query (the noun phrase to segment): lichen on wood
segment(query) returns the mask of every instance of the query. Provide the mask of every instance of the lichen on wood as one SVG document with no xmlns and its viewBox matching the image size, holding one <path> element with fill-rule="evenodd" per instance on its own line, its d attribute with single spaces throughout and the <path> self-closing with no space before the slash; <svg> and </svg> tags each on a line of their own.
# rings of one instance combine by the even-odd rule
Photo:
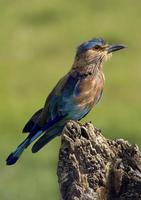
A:
<svg viewBox="0 0 141 200">
<path fill-rule="evenodd" d="M 61 196 L 61 200 L 141 200 L 141 153 L 137 145 L 131 145 L 126 141 L 122 139 L 109 140 L 104 137 L 99 129 L 95 128 L 92 123 L 87 123 L 83 125 L 78 122 L 73 121 L 69 121 L 65 127 L 62 134 L 62 140 L 59 155 L 58 168 L 57 172 Z"/>
</svg>

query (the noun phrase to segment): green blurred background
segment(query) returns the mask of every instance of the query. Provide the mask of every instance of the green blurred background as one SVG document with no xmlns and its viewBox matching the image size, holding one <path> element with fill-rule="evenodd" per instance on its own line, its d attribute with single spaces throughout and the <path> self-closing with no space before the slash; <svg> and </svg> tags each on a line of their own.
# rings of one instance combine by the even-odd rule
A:
<svg viewBox="0 0 141 200">
<path fill-rule="evenodd" d="M 92 0 L 74 0 L 70 1 L 62 0 L 54 0 L 50 1 L 44 0 L 0 0 L 0 102 L 0 128 L 1 132 L 0 147 L 0 200 L 37 200 L 42 199 L 55 200 L 59 200 L 59 192 L 56 173 L 59 145 L 60 147 L 60 138 L 57 138 L 37 154 L 32 154 L 29 148 L 16 165 L 11 167 L 5 166 L 5 159 L 10 152 L 25 136 L 21 134 L 21 129 L 33 112 L 42 106 L 47 95 L 59 78 L 68 71 L 72 64 L 75 53 L 75 48 L 82 42 L 95 37 L 103 37 L 110 42 L 118 42 L 126 44 L 128 48 L 122 51 L 115 53 L 110 61 L 104 65 L 104 69 L 106 78 L 105 89 L 102 101 L 96 107 L 83 121 L 93 121 L 96 127 L 101 128 L 106 136 L 110 138 L 122 138 L 127 139 L 132 143 L 136 143 L 141 147 L 141 127 L 140 123 L 141 115 L 141 66 L 140 62 L 141 56 L 141 1 L 137 0 L 120 0 L 116 1 L 110 0 L 100 1 Z"/>
</svg>

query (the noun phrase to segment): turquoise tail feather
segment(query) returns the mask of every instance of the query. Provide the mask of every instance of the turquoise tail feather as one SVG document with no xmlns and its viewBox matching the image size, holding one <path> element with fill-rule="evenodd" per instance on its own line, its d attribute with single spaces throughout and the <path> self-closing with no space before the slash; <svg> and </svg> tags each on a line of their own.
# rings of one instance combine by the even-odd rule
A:
<svg viewBox="0 0 141 200">
<path fill-rule="evenodd" d="M 16 150 L 11 153 L 6 160 L 6 164 L 8 165 L 12 165 L 15 164 L 25 149 L 26 148 L 28 147 L 29 143 L 29 138 L 25 139 L 16 149 Z"/>
<path fill-rule="evenodd" d="M 51 131 L 45 133 L 44 135 L 39 138 L 39 140 L 37 140 L 37 143 L 36 141 L 32 148 L 32 153 L 36 153 L 37 152 L 42 148 L 53 139 L 57 136 L 60 135 L 61 131 L 62 132 L 63 127 L 60 127 L 56 128 L 52 130 L 49 130 Z"/>
<path fill-rule="evenodd" d="M 42 134 L 42 131 L 38 131 L 35 135 L 30 138 L 30 134 L 16 149 L 16 150 L 11 153 L 6 160 L 6 164 L 8 165 L 12 165 L 15 164 L 22 154 L 25 149 L 35 140 Z"/>
<path fill-rule="evenodd" d="M 51 140 L 58 134 L 59 131 L 60 133 L 60 128 L 59 128 L 53 131 L 49 129 L 53 129 L 51 128 L 55 129 L 53 127 L 55 122 L 56 122 L 63 118 L 61 117 L 59 118 L 57 118 L 53 120 L 53 121 L 46 124 L 45 125 L 42 129 L 43 130 L 40 130 L 35 134 L 34 135 L 30 134 L 16 149 L 16 150 L 11 153 L 6 160 L 6 164 L 8 165 L 12 165 L 15 164 L 22 154 L 25 149 L 34 141 L 39 137 L 42 135 L 44 131 L 48 130 L 48 134 L 49 133 L 47 137 L 47 140 L 46 140 L 41 144 L 37 143 L 37 148 L 38 150 L 33 151 L 31 152 L 36 152 Z M 39 138 L 39 141 L 42 141 L 42 139 L 40 140 Z M 43 136 L 41 138 L 45 136 L 43 135 Z M 34 148 L 36 146 L 35 144 Z M 38 145 L 39 144 L 39 147 Z"/>
</svg>

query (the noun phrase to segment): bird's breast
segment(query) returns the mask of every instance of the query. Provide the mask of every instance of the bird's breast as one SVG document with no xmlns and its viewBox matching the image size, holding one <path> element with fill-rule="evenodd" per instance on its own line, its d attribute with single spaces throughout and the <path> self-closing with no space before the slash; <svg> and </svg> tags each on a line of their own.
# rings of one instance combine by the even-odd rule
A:
<svg viewBox="0 0 141 200">
<path fill-rule="evenodd" d="M 77 85 L 75 89 L 75 98 L 74 98 L 77 105 L 81 106 L 79 107 L 84 107 L 89 106 L 91 107 L 96 104 L 99 100 L 101 96 L 104 84 L 104 74 L 101 72 L 100 72 L 95 75 L 90 76 L 84 79 L 77 83 Z"/>
</svg>

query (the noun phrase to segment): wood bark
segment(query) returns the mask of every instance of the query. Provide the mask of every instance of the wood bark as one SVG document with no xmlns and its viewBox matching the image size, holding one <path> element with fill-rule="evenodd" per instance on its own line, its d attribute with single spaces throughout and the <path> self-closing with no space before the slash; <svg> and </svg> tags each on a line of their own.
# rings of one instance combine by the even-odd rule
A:
<svg viewBox="0 0 141 200">
<path fill-rule="evenodd" d="M 61 200 L 141 200 L 141 153 L 137 145 L 131 145 L 126 141 L 122 139 L 118 139 L 110 140 L 105 138 L 102 134 L 100 130 L 94 127 L 91 123 L 87 123 L 83 125 L 78 122 L 73 121 L 69 121 L 63 131 L 62 136 L 62 140 L 59 155 L 59 159 L 57 172 L 61 196 Z"/>
</svg>

